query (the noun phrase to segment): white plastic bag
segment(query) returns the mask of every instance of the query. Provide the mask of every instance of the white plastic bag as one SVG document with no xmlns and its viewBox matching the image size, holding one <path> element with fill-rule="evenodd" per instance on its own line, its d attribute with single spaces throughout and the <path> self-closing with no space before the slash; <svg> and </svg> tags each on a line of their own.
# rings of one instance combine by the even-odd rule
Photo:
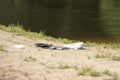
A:
<svg viewBox="0 0 120 80">
<path fill-rule="evenodd" d="M 25 49 L 25 46 L 20 44 L 12 46 L 15 48 L 21 49 Z"/>
<path fill-rule="evenodd" d="M 64 45 L 65 48 L 69 48 L 76 49 L 82 49 L 83 47 L 83 42 L 79 42 L 79 43 L 67 44 Z"/>
</svg>

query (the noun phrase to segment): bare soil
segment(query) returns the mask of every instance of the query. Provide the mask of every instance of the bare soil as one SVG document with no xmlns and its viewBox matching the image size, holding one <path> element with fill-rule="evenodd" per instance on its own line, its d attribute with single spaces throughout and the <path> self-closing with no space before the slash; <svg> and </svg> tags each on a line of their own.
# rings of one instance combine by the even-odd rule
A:
<svg viewBox="0 0 120 80">
<path fill-rule="evenodd" d="M 65 44 L 56 42 L 43 40 L 41 39 L 30 39 L 19 35 L 15 33 L 11 33 L 0 30 L 0 44 L 4 46 L 5 50 L 4 51 L 0 51 L 0 80 L 112 80 L 111 78 L 113 77 L 104 75 L 99 77 L 85 76 L 78 76 L 78 71 L 73 67 L 77 67 L 79 68 L 82 66 L 87 66 L 92 68 L 96 70 L 102 72 L 100 71 L 108 70 L 113 73 L 115 72 L 116 73 L 119 75 L 120 75 L 120 61 L 116 61 L 110 60 L 104 58 L 102 59 L 98 59 L 93 56 L 98 53 L 110 53 L 120 55 L 120 49 L 113 49 L 101 47 L 98 45 L 97 45 L 93 47 L 85 47 L 84 46 L 85 50 L 76 50 L 72 49 L 66 50 L 55 50 L 43 49 L 35 46 L 35 43 L 43 43 L 52 44 L 58 46 L 62 46 Z M 25 46 L 25 48 L 21 49 L 15 48 L 14 46 L 18 44 L 21 44 Z M 72 68 L 68 68 L 66 67 L 60 68 L 61 66 L 59 65 L 66 65 L 70 67 Z"/>
</svg>

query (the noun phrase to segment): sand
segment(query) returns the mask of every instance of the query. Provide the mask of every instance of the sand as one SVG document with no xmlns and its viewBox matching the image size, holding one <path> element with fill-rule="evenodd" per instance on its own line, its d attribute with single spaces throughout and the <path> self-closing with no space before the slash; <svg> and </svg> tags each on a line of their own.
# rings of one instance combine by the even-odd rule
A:
<svg viewBox="0 0 120 80">
<path fill-rule="evenodd" d="M 78 72 L 80 72 L 75 68 L 87 67 L 85 66 L 90 67 L 99 72 L 106 70 L 108 70 L 112 73 L 117 73 L 117 75 L 120 75 L 120 61 L 109 60 L 109 59 L 104 58 L 100 59 L 94 57 L 98 53 L 110 53 L 118 55 L 120 55 L 120 49 L 115 49 L 105 48 L 98 45 L 91 47 L 85 47 L 84 46 L 85 50 L 76 50 L 72 49 L 66 50 L 54 50 L 44 49 L 35 46 L 35 43 L 43 43 L 52 44 L 56 46 L 61 46 L 61 48 L 64 44 L 62 43 L 50 41 L 48 41 L 40 39 L 30 39 L 26 37 L 21 36 L 16 33 L 5 32 L 5 31 L 0 30 L 0 44 L 4 46 L 5 50 L 4 51 L 0 51 L 0 80 L 112 80 L 112 76 L 103 75 L 98 77 L 93 77 L 89 75 L 83 76 L 78 76 Z M 25 47 L 26 48 L 19 49 L 14 47 L 15 45 L 19 45 L 18 44 L 24 45 Z M 70 67 L 65 67 L 65 66 L 69 66 Z"/>
</svg>

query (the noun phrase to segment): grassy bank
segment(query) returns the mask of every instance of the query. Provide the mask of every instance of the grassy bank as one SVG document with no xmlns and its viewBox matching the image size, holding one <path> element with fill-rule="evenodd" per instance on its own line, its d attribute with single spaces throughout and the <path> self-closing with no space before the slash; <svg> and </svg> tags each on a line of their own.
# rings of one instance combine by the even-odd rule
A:
<svg viewBox="0 0 120 80">
<path fill-rule="evenodd" d="M 2 45 L 0 45 L 0 51 L 4 51 L 4 46 Z"/>
<path fill-rule="evenodd" d="M 53 41 L 65 43 L 70 43 L 74 42 L 74 41 L 64 38 L 54 38 L 50 36 L 47 36 L 43 33 L 45 32 L 40 31 L 39 33 L 35 32 L 32 32 L 24 30 L 22 26 L 21 25 L 17 25 L 11 24 L 13 25 L 4 26 L 6 25 L 0 25 L 0 30 L 3 30 L 9 32 L 14 32 L 18 34 L 19 35 L 20 35 L 30 38 L 37 38 L 46 40 L 51 41 Z"/>
<path fill-rule="evenodd" d="M 6 25 L 0 25 L 0 30 L 4 30 L 4 31 L 17 33 L 17 35 L 21 35 L 26 37 L 34 39 L 32 38 L 35 38 L 42 39 L 50 41 L 60 42 L 65 43 L 69 43 L 78 42 L 76 41 L 71 40 L 64 38 L 56 38 L 49 36 L 45 35 L 44 32 L 40 31 L 39 33 L 35 32 L 32 32 L 24 30 L 22 26 L 21 25 L 17 25 L 11 24 L 13 25 L 4 26 Z M 120 44 L 118 43 L 119 44 L 109 43 L 97 43 L 85 42 L 85 46 L 101 46 L 105 48 L 114 48 L 112 49 L 120 48 Z"/>
</svg>

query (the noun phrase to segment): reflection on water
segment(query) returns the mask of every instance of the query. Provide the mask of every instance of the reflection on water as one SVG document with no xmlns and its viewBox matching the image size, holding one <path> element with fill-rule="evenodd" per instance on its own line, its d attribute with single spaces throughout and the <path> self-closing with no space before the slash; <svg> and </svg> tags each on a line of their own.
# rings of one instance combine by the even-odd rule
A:
<svg viewBox="0 0 120 80">
<path fill-rule="evenodd" d="M 120 39 L 120 10 L 120 1 L 118 0 L 38 0 L 13 0 L 0 0 L 0 24 L 5 24 L 5 25 L 13 23 L 15 24 L 18 23 L 24 26 L 24 28 L 28 30 L 35 31 L 40 32 L 38 31 L 44 30 L 46 34 L 51 36 L 58 37 L 64 37 L 76 40 L 105 40 Z"/>
</svg>

